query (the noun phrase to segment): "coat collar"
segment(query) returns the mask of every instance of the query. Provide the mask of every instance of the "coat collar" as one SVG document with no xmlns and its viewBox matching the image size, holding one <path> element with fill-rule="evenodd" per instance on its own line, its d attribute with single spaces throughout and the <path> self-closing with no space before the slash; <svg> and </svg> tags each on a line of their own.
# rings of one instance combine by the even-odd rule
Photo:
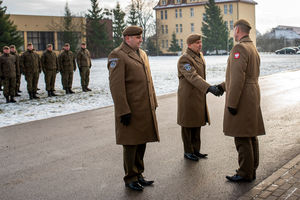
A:
<svg viewBox="0 0 300 200">
<path fill-rule="evenodd" d="M 240 39 L 239 43 L 248 42 L 252 42 L 252 41 L 249 36 L 248 34 L 248 36 L 244 36 L 244 37 Z"/>
<path fill-rule="evenodd" d="M 124 42 L 123 41 L 120 47 L 127 55 L 128 53 L 128 56 L 136 60 L 142 64 L 144 64 L 143 60 L 141 58 L 129 45 Z M 141 56 L 141 54 L 140 49 L 138 49 L 138 50 Z"/>
<path fill-rule="evenodd" d="M 201 54 L 198 55 L 193 51 L 189 48 L 187 48 L 186 53 L 189 55 L 195 60 L 199 62 L 203 62 L 201 58 Z"/>
</svg>

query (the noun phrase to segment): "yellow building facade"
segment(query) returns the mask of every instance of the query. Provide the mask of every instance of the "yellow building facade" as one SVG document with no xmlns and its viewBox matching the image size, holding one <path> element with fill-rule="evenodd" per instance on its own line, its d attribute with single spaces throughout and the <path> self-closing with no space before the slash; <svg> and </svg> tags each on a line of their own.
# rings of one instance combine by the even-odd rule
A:
<svg viewBox="0 0 300 200">
<path fill-rule="evenodd" d="M 29 42 L 33 43 L 34 48 L 38 51 L 44 51 L 47 44 L 53 44 L 53 49 L 58 51 L 62 49 L 64 42 L 62 38 L 62 31 L 63 17 L 57 16 L 47 16 L 25 15 L 10 15 L 10 19 L 17 27 L 17 29 L 23 37 L 24 41 L 24 46 L 20 48 L 25 51 L 25 48 Z M 86 31 L 85 27 L 86 23 L 86 19 L 83 17 L 73 17 L 74 32 L 78 34 L 80 38 L 80 42 L 86 42 L 85 34 L 86 36 Z"/>
<path fill-rule="evenodd" d="M 187 48 L 186 39 L 190 34 L 195 33 L 202 33 L 201 30 L 204 15 L 205 11 L 205 4 L 207 4 L 208 0 L 160 0 L 157 5 L 154 9 L 156 12 L 156 19 L 158 42 L 161 50 L 163 54 L 167 54 L 171 53 L 168 50 L 171 44 L 172 38 L 172 34 L 175 33 L 177 41 L 179 45 L 183 51 Z M 244 19 L 248 20 L 252 27 L 250 36 L 256 45 L 256 35 L 255 12 L 255 8 L 256 2 L 252 0 L 215 0 L 216 4 L 221 10 L 222 15 L 224 20 L 227 25 L 229 32 L 229 37 L 233 39 L 233 25 L 236 21 L 240 19 Z"/>
</svg>

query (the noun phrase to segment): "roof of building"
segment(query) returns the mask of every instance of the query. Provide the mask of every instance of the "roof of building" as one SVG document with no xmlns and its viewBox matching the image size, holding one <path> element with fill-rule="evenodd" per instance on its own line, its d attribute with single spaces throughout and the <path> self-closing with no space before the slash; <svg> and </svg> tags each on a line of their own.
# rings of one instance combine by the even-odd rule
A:
<svg viewBox="0 0 300 200">
<path fill-rule="evenodd" d="M 179 4 L 175 4 L 174 1 L 170 0 L 166 5 L 160 5 L 160 0 L 158 3 L 153 9 L 155 10 L 164 9 L 174 8 L 183 7 L 188 7 L 195 6 L 204 5 L 208 3 L 208 1 L 203 2 L 187 3 L 185 2 L 187 1 L 183 1 L 184 3 Z M 256 4 L 258 3 L 253 0 L 215 0 L 215 3 L 219 4 L 220 3 L 240 2 L 245 3 L 252 4 Z"/>
<path fill-rule="evenodd" d="M 278 29 L 285 30 L 291 30 L 295 32 L 300 35 L 300 27 L 288 26 L 282 25 L 280 25 L 275 28 L 273 29 L 277 29 L 278 31 Z"/>
</svg>

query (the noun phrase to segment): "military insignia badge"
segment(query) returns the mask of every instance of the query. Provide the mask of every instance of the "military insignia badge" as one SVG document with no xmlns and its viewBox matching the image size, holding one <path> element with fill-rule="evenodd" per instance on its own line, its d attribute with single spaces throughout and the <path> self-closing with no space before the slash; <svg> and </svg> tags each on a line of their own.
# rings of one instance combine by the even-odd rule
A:
<svg viewBox="0 0 300 200">
<path fill-rule="evenodd" d="M 190 71 L 191 69 L 191 65 L 189 64 L 185 64 L 184 67 L 186 71 Z"/>
<path fill-rule="evenodd" d="M 115 68 L 117 63 L 115 62 L 117 61 L 112 61 L 110 64 L 110 68 Z"/>
<path fill-rule="evenodd" d="M 239 59 L 240 57 L 240 53 L 235 53 L 234 55 L 234 59 Z"/>
</svg>

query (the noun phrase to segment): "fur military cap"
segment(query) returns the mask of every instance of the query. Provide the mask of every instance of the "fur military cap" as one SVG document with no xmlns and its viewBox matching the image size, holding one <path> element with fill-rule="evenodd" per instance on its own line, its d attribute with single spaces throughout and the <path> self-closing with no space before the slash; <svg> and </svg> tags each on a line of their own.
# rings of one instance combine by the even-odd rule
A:
<svg viewBox="0 0 300 200">
<path fill-rule="evenodd" d="M 52 44 L 47 44 L 47 48 L 52 47 Z"/>
<path fill-rule="evenodd" d="M 124 35 L 122 36 L 130 36 L 141 35 L 143 31 L 143 29 L 141 27 L 137 26 L 130 26 L 126 28 L 125 29 L 122 34 Z"/>
<path fill-rule="evenodd" d="M 16 48 L 16 46 L 14 45 L 10 45 L 10 48 Z"/>
<path fill-rule="evenodd" d="M 9 49 L 9 47 L 8 46 L 4 46 L 3 49 Z"/>
<path fill-rule="evenodd" d="M 190 35 L 189 35 L 186 41 L 188 45 L 195 43 L 197 41 L 202 39 L 202 36 L 199 34 L 192 34 Z"/>
<path fill-rule="evenodd" d="M 64 46 L 70 46 L 70 44 L 69 43 L 65 43 Z"/>
<path fill-rule="evenodd" d="M 243 19 L 241 19 L 239 20 L 234 23 L 234 27 L 238 26 L 236 25 L 242 25 L 240 24 L 247 26 L 250 30 L 252 28 L 250 24 L 247 20 Z"/>
</svg>

